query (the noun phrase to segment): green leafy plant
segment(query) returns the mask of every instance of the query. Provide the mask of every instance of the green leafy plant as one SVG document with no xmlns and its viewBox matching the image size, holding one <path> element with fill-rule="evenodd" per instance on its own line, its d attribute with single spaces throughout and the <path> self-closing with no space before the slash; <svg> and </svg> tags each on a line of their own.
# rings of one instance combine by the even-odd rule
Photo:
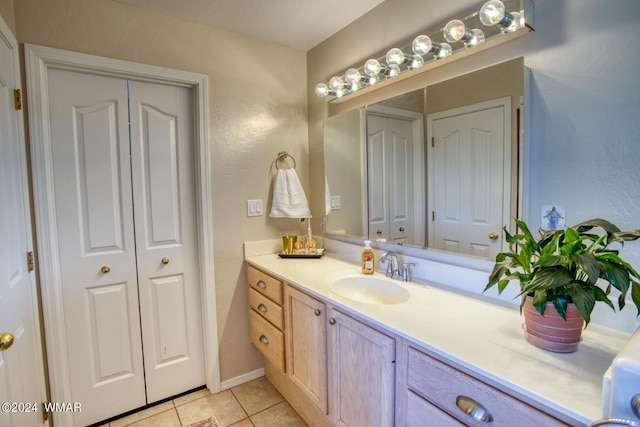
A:
<svg viewBox="0 0 640 427">
<path fill-rule="evenodd" d="M 640 276 L 632 266 L 620 258 L 619 251 L 607 248 L 612 244 L 640 239 L 640 230 L 625 232 L 606 220 L 600 219 L 592 219 L 562 230 L 548 231 L 539 230 L 540 236 L 537 240 L 523 221 L 515 219 L 520 233 L 512 235 L 504 228 L 509 251 L 498 254 L 484 292 L 496 285 L 500 294 L 512 279 L 519 281 L 521 288 L 520 296 L 522 297 L 521 311 L 527 294 L 533 296 L 533 305 L 540 314 L 544 315 L 547 302 L 551 301 L 560 315 L 566 320 L 566 312 L 568 303 L 574 303 L 585 321 L 585 328 L 590 321 L 591 313 L 597 301 L 604 302 L 615 311 L 614 303 L 610 295 L 613 286 L 620 292 L 617 302 L 618 310 L 624 309 L 627 292 L 631 291 L 632 299 L 640 315 Z M 603 281 L 604 289 L 598 283 L 599 279 Z"/>
</svg>

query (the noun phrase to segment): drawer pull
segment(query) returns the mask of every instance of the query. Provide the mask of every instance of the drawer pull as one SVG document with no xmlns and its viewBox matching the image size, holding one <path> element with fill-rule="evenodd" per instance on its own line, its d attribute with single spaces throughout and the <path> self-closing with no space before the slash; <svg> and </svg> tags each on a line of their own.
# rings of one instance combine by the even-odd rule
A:
<svg viewBox="0 0 640 427">
<path fill-rule="evenodd" d="M 269 340 L 268 339 L 265 335 L 261 335 L 259 338 L 260 342 L 267 345 L 269 344 Z"/>
<path fill-rule="evenodd" d="M 334 325 L 336 322 L 334 318 L 330 318 L 329 320 L 329 324 Z"/>
<path fill-rule="evenodd" d="M 267 307 L 263 304 L 259 304 L 258 306 L 258 310 L 263 313 L 266 313 L 267 311 Z"/>
<path fill-rule="evenodd" d="M 488 423 L 493 421 L 493 417 L 489 411 L 478 402 L 470 398 L 465 396 L 459 395 L 456 399 L 456 404 L 458 408 L 466 414 L 470 416 L 475 420 Z"/>
<path fill-rule="evenodd" d="M 315 309 L 314 313 L 316 316 L 320 316 L 321 312 L 321 310 L 319 309 Z"/>
<path fill-rule="evenodd" d="M 266 285 L 264 281 L 260 280 L 257 283 L 257 287 L 264 289 L 266 289 Z"/>
</svg>

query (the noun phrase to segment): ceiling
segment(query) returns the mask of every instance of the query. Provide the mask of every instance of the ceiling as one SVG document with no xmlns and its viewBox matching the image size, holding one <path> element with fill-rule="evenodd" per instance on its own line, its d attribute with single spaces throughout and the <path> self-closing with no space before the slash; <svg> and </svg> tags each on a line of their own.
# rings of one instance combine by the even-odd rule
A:
<svg viewBox="0 0 640 427">
<path fill-rule="evenodd" d="M 122 3 L 152 11 L 255 37 L 264 40 L 307 51 L 326 39 L 384 1 L 384 0 L 178 0 L 114 0 Z"/>
</svg>

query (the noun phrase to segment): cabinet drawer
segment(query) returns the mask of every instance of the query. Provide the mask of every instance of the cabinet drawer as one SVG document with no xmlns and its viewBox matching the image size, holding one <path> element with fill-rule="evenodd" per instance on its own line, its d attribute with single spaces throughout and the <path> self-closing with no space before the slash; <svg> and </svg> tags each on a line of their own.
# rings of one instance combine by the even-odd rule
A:
<svg viewBox="0 0 640 427">
<path fill-rule="evenodd" d="M 284 337 L 283 332 L 278 329 L 253 310 L 250 310 L 250 329 L 251 341 L 263 354 L 267 358 L 276 366 L 284 372 L 285 368 L 284 355 Z"/>
<path fill-rule="evenodd" d="M 283 308 L 279 305 L 259 293 L 252 288 L 249 292 L 250 307 L 263 317 L 266 319 L 279 329 L 283 331 Z"/>
<path fill-rule="evenodd" d="M 466 424 L 472 426 L 487 426 L 486 422 L 479 421 L 473 418 L 457 406 L 457 400 L 467 398 L 472 399 L 471 405 L 479 404 L 489 412 L 493 418 L 492 426 L 513 426 L 516 420 L 520 426 L 560 426 L 565 425 L 556 419 L 482 382 L 432 358 L 412 348 L 408 348 L 408 385 L 410 389 Z"/>
<path fill-rule="evenodd" d="M 407 400 L 407 427 L 423 427 L 427 421 L 431 425 L 441 427 L 464 427 L 464 425 L 448 414 L 421 397 L 412 392 L 407 390 L 408 399 Z"/>
<path fill-rule="evenodd" d="M 283 305 L 283 282 L 251 266 L 248 266 L 248 278 L 250 286 L 254 289 L 278 304 Z"/>
</svg>

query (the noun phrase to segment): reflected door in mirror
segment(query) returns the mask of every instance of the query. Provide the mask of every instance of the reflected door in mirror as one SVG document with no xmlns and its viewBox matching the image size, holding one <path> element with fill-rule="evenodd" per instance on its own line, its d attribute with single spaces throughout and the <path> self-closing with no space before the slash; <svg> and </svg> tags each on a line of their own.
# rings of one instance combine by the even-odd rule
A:
<svg viewBox="0 0 640 427">
<path fill-rule="evenodd" d="M 501 235 L 504 211 L 505 198 L 511 192 L 503 190 L 505 185 L 509 185 L 510 170 L 506 173 L 510 159 L 505 154 L 505 136 L 510 135 L 510 98 L 505 98 L 430 115 L 428 119 L 433 133 L 433 143 L 427 155 L 433 158 L 429 186 L 429 194 L 432 199 L 432 218 L 430 230 L 430 247 L 444 250 L 490 258 L 501 252 L 501 239 L 495 238 L 496 234 Z"/>
</svg>

